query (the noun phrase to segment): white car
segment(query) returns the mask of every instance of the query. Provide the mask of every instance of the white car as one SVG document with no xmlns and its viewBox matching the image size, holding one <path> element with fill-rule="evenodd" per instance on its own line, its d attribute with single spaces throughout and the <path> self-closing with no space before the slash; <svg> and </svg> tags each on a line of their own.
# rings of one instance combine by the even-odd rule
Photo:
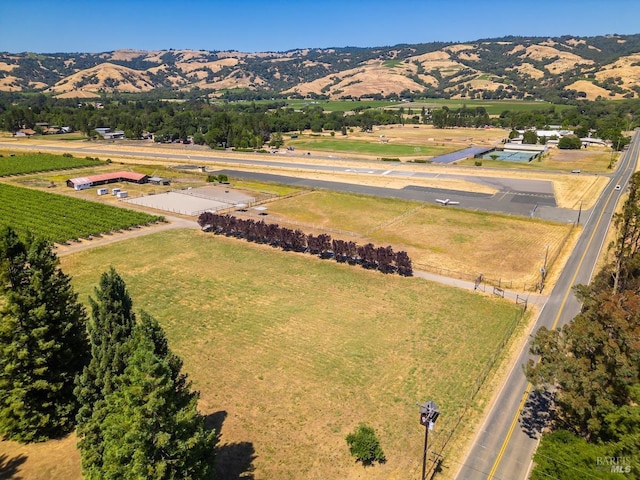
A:
<svg viewBox="0 0 640 480">
<path fill-rule="evenodd" d="M 620 186 L 619 184 L 615 186 L 615 190 L 619 190 L 617 191 L 621 190 L 621 184 Z"/>
</svg>

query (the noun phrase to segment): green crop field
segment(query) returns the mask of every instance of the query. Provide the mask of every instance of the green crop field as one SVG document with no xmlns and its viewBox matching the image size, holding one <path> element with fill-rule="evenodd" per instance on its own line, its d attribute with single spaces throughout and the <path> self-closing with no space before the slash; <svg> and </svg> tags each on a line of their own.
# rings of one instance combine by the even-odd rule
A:
<svg viewBox="0 0 640 480">
<path fill-rule="evenodd" d="M 42 153 L 30 153 L 28 154 L 18 154 L 14 156 L 6 156 L 0 157 L 0 176 L 17 175 L 39 172 L 94 166 L 102 164 L 99 160 L 90 158 L 75 158 L 66 156 Z"/>
<path fill-rule="evenodd" d="M 70 275 L 82 301 L 91 295 L 101 273 L 113 265 L 127 283 L 137 311 L 143 309 L 155 316 L 166 330 L 172 349 L 183 358 L 186 371 L 201 394 L 201 412 L 222 419 L 219 459 L 223 471 L 243 465 L 257 478 L 289 479 L 312 478 L 359 478 L 363 470 L 349 455 L 345 437 L 359 422 L 367 422 L 378 431 L 388 462 L 367 470 L 367 479 L 412 478 L 419 472 L 423 430 L 418 423 L 417 401 L 435 400 L 443 412 L 431 439 L 435 447 L 456 423 L 475 381 L 518 316 L 514 303 L 426 282 L 422 279 L 385 275 L 300 254 L 288 253 L 265 246 L 191 230 L 173 230 L 136 238 L 62 257 L 61 268 Z M 237 456 L 240 446 L 251 455 Z"/>
<path fill-rule="evenodd" d="M 28 232 L 46 237 L 53 242 L 60 242 L 97 235 L 135 226 L 149 224 L 159 221 L 163 218 L 144 213 L 103 204 L 40 191 L 3 184 L 0 184 L 0 227 L 9 226 L 22 233 Z"/>
<path fill-rule="evenodd" d="M 321 150 L 331 152 L 349 153 L 371 155 L 377 155 L 381 157 L 410 156 L 434 156 L 441 155 L 452 152 L 459 149 L 459 147 L 427 145 L 414 145 L 386 143 L 351 140 L 345 140 L 333 138 L 300 136 L 299 138 L 287 140 L 287 145 L 293 146 L 298 149 Z"/>
</svg>

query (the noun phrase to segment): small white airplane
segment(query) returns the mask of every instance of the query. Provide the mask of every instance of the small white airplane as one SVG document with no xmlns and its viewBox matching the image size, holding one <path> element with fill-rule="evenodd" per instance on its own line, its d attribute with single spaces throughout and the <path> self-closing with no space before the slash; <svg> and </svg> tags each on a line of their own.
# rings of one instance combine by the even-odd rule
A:
<svg viewBox="0 0 640 480">
<path fill-rule="evenodd" d="M 443 199 L 436 199 L 435 201 L 445 206 L 450 205 L 457 205 L 461 202 L 455 201 L 453 201 L 447 198 L 448 199 L 441 200 Z"/>
</svg>

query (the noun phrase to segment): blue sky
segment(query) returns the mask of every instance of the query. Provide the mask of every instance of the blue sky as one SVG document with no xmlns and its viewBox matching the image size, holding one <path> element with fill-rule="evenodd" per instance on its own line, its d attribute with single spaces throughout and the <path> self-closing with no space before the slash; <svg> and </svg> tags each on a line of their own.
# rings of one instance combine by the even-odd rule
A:
<svg viewBox="0 0 640 480">
<path fill-rule="evenodd" d="M 466 41 L 510 35 L 539 36 L 627 34 L 640 33 L 640 0 L 534 0 L 526 2 L 513 0 L 324 0 L 275 0 L 269 1 L 247 0 L 191 0 L 177 1 L 109 0 L 104 2 L 32 0 L 0 0 L 0 51 L 49 53 L 58 52 L 102 52 L 125 48 L 145 50 L 175 49 L 234 50 L 246 52 L 279 51 L 310 47 L 366 47 L 438 41 Z"/>
</svg>

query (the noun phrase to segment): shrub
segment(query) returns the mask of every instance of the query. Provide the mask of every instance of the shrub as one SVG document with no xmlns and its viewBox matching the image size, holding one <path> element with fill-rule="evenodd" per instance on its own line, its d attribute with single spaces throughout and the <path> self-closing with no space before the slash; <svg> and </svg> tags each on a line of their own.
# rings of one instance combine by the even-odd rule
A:
<svg viewBox="0 0 640 480">
<path fill-rule="evenodd" d="M 482 166 L 482 161 L 478 160 L 476 160 L 475 162 L 474 160 L 474 165 L 477 166 Z"/>
<path fill-rule="evenodd" d="M 66 158 L 73 158 L 73 155 L 70 153 L 63 153 L 62 156 Z"/>
<path fill-rule="evenodd" d="M 382 161 L 395 162 L 400 162 L 400 159 L 398 158 L 390 158 L 385 157 L 381 158 Z"/>
<path fill-rule="evenodd" d="M 574 135 L 568 135 L 561 138 L 558 142 L 558 149 L 579 149 L 583 146 L 580 138 Z"/>
<path fill-rule="evenodd" d="M 371 465 L 376 461 L 379 463 L 386 463 L 386 458 L 382 450 L 378 439 L 373 428 L 363 423 L 362 422 L 354 432 L 347 435 L 346 440 L 350 450 L 351 455 L 353 456 L 365 466 Z"/>
</svg>

